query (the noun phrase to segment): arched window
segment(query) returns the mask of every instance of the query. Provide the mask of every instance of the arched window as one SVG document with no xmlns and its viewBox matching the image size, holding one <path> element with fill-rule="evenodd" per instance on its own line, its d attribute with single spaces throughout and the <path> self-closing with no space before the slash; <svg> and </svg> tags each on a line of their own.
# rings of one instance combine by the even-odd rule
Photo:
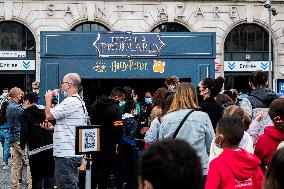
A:
<svg viewBox="0 0 284 189">
<path fill-rule="evenodd" d="M 159 25 L 153 29 L 152 30 L 151 32 L 190 32 L 186 27 L 180 24 L 176 23 L 164 23 Z"/>
<path fill-rule="evenodd" d="M 95 22 L 85 22 L 83 23 L 82 23 L 78 25 L 77 25 L 70 30 L 72 31 L 76 31 L 93 32 L 99 32 L 110 31 L 110 29 L 103 25 Z"/>
<path fill-rule="evenodd" d="M 225 41 L 224 48 L 224 59 L 225 61 L 238 60 L 242 60 L 261 61 L 268 60 L 269 53 L 268 52 L 269 50 L 268 33 L 266 30 L 259 26 L 255 24 L 241 24 L 233 29 L 228 35 Z M 249 58 L 246 57 L 249 56 Z"/>
<path fill-rule="evenodd" d="M 268 44 L 269 46 L 268 39 L 268 32 L 262 28 L 257 25 L 253 24 L 241 24 L 233 29 L 228 35 L 225 41 L 224 47 L 224 51 L 227 52 L 261 52 L 268 51 Z"/>
<path fill-rule="evenodd" d="M 29 29 L 27 27 L 22 24 L 16 22 L 10 21 L 2 21 L 4 22 L 0 22 L 0 51 L 27 51 L 31 50 L 35 51 L 35 39 L 33 35 Z"/>
</svg>

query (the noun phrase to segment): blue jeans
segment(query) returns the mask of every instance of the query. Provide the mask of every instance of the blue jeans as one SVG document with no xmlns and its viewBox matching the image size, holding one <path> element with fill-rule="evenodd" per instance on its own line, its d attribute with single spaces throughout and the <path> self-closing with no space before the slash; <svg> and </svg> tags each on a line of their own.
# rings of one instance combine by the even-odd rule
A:
<svg viewBox="0 0 284 189">
<path fill-rule="evenodd" d="M 78 167 L 81 165 L 82 161 L 82 157 L 72 157 L 68 158 L 64 157 L 55 157 L 55 171 L 54 176 L 56 180 L 56 184 L 59 189 L 79 189 L 79 172 Z"/>
<path fill-rule="evenodd" d="M 3 150 L 3 159 L 4 163 L 8 163 L 9 156 L 10 150 L 9 136 L 10 137 L 9 129 L 0 129 L 0 138 Z"/>
</svg>

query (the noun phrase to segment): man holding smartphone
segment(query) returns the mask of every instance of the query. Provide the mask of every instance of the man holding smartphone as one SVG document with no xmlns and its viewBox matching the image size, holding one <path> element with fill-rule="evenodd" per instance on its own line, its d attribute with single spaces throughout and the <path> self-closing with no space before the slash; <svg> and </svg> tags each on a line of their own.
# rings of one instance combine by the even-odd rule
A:
<svg viewBox="0 0 284 189">
<path fill-rule="evenodd" d="M 55 174 L 54 174 L 58 188 L 63 189 L 78 189 L 79 173 L 78 168 L 82 161 L 82 156 L 75 155 L 75 135 L 77 126 L 87 125 L 87 110 L 84 103 L 78 94 L 78 90 L 81 85 L 81 80 L 80 76 L 76 73 L 70 73 L 65 75 L 61 84 L 61 91 L 64 93 L 65 99 L 60 103 L 56 106 L 52 108 L 52 104 L 53 92 L 49 90 L 45 95 L 45 100 L 46 104 L 45 109 L 45 115 L 47 120 L 56 120 L 56 123 L 54 127 L 53 144 L 53 155 L 55 159 Z M 49 124 L 42 124 L 48 129 L 53 129 L 53 126 L 49 127 Z"/>
</svg>

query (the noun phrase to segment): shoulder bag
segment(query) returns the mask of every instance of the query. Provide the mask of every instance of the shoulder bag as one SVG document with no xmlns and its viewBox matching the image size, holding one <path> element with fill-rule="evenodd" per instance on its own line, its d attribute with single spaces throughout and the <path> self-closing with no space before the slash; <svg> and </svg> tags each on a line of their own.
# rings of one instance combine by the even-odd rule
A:
<svg viewBox="0 0 284 189">
<path fill-rule="evenodd" d="M 173 134 L 172 139 L 175 139 L 179 131 L 184 123 L 188 117 L 194 110 L 190 110 L 183 119 L 179 125 L 174 133 L 174 136 Z"/>
</svg>

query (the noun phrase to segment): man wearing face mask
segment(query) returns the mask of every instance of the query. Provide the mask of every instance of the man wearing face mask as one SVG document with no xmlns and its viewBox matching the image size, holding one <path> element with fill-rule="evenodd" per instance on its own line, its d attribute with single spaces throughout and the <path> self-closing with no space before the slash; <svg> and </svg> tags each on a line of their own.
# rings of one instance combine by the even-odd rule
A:
<svg viewBox="0 0 284 189">
<path fill-rule="evenodd" d="M 82 156 L 75 155 L 75 134 L 77 126 L 82 126 L 87 125 L 87 121 L 88 113 L 85 104 L 82 100 L 78 94 L 78 90 L 81 84 L 81 80 L 80 76 L 76 73 L 70 73 L 65 75 L 61 84 L 61 90 L 63 91 L 65 98 L 61 103 L 56 106 L 52 108 L 52 101 L 54 93 L 53 91 L 48 91 L 45 95 L 45 100 L 46 104 L 45 109 L 45 115 L 47 120 L 56 120 L 56 123 L 54 127 L 53 144 L 53 154 L 55 161 L 55 170 L 54 175 L 58 188 L 63 189 L 78 189 L 79 173 L 78 168 L 82 161 Z M 43 124 L 41 125 L 47 129 L 53 129 L 53 127 L 48 124 Z"/>
<path fill-rule="evenodd" d="M 9 101 L 9 89 L 8 88 L 4 88 L 3 91 L 2 95 L 0 95 L 0 106 L 3 102 L 8 101 Z"/>
<path fill-rule="evenodd" d="M 32 183 L 30 171 L 29 162 L 26 153 L 21 149 L 20 144 L 21 118 L 23 114 L 24 111 L 21 105 L 24 92 L 19 88 L 15 87 L 10 90 L 10 95 L 11 99 L 8 106 L 6 111 L 7 117 L 7 122 L 10 128 L 10 133 L 11 155 L 11 189 L 19 189 L 19 179 L 21 179 L 21 177 L 19 173 L 21 172 L 23 165 L 23 161 L 27 166 L 27 174 L 28 188 L 31 189 L 32 187 Z"/>
<path fill-rule="evenodd" d="M 38 94 L 39 94 L 40 82 L 38 81 L 34 81 L 32 84 L 32 92 L 34 92 Z"/>
<path fill-rule="evenodd" d="M 100 138 L 101 150 L 99 154 L 95 154 L 94 161 L 92 165 L 92 184 L 93 184 L 92 188 L 95 188 L 98 184 L 98 189 L 107 189 L 109 182 L 110 176 L 114 169 L 114 163 L 117 157 L 117 151 L 122 135 L 122 128 L 123 124 L 121 111 L 119 106 L 119 102 L 125 98 L 125 93 L 123 89 L 119 87 L 115 87 L 110 93 L 109 97 L 100 97 L 92 104 L 90 116 L 92 124 L 98 125 L 102 125 L 100 132 Z"/>
</svg>

